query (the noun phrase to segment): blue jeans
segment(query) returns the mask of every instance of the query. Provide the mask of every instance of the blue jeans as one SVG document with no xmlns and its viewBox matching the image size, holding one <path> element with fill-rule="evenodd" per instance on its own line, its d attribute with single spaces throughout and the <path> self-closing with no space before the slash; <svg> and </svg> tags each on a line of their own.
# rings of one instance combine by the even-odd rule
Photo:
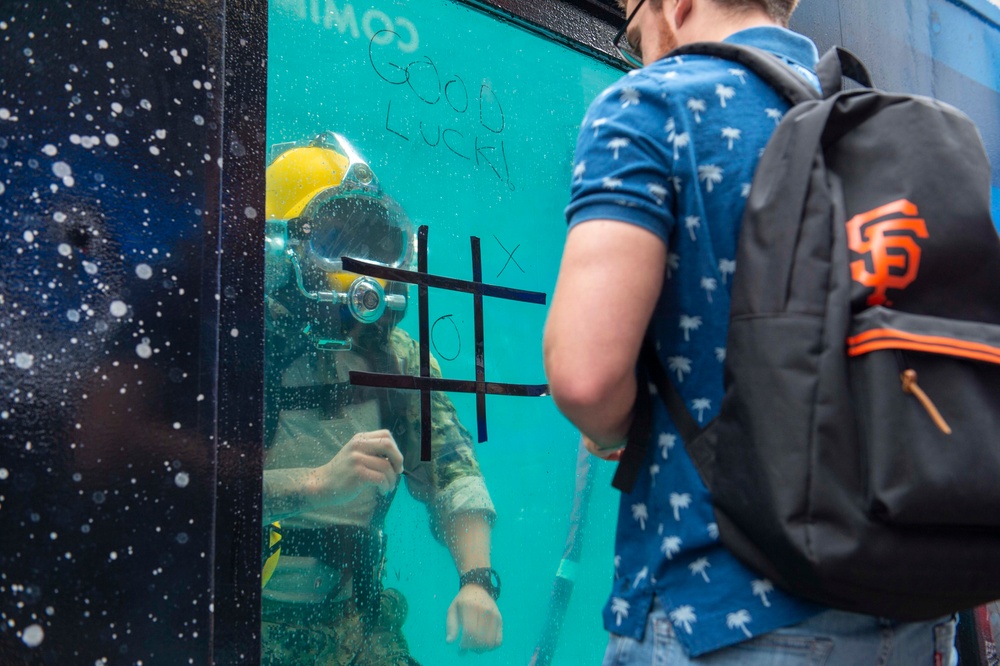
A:
<svg viewBox="0 0 1000 666">
<path fill-rule="evenodd" d="M 648 617 L 644 640 L 640 641 L 612 634 L 602 666 L 957 666 L 957 653 L 954 646 L 956 619 L 952 617 L 928 622 L 904 623 L 835 610 L 825 611 L 801 623 L 692 659 L 687 656 L 674 634 L 671 623 L 657 598 Z"/>
</svg>

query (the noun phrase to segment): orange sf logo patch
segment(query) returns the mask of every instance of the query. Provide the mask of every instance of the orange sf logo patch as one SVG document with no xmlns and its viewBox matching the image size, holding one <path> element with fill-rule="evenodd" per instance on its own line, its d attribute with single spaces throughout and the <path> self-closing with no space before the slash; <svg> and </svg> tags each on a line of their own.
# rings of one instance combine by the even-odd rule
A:
<svg viewBox="0 0 1000 666">
<path fill-rule="evenodd" d="M 864 257 L 850 263 L 853 280 L 875 291 L 867 299 L 868 305 L 891 305 L 886 296 L 886 289 L 904 289 L 914 281 L 919 269 L 921 250 L 915 238 L 928 238 L 925 220 L 919 217 L 917 206 L 905 198 L 893 202 L 855 216 L 846 223 L 848 242 L 850 249 Z"/>
</svg>

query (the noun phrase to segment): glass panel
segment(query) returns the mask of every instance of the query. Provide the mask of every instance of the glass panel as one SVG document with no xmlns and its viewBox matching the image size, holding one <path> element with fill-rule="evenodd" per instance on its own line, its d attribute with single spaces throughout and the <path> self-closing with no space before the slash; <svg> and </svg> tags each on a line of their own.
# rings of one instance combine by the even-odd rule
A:
<svg viewBox="0 0 1000 666">
<path fill-rule="evenodd" d="M 608 591 L 615 498 L 609 486 L 612 468 L 577 469 L 578 435 L 545 395 L 540 339 L 565 236 L 564 217 L 576 134 L 588 102 L 621 73 L 563 45 L 454 0 L 366 3 L 325 0 L 275 0 L 269 10 L 267 319 L 265 518 L 279 517 L 282 551 L 264 590 L 263 663 L 316 663 L 322 653 L 336 654 L 334 663 L 397 664 L 405 653 L 424 665 L 455 663 L 460 646 L 446 641 L 448 611 L 459 588 L 459 569 L 490 563 L 502 579 L 503 644 L 472 659 L 481 664 L 528 663 L 540 642 L 550 647 L 536 662 L 562 664 L 597 663 L 606 641 L 599 612 Z M 371 481 L 394 463 L 382 428 L 388 429 L 403 458 L 405 491 L 383 495 L 350 473 L 344 447 L 370 455 L 360 459 Z M 322 507 L 302 495 L 327 487 Z"/>
</svg>

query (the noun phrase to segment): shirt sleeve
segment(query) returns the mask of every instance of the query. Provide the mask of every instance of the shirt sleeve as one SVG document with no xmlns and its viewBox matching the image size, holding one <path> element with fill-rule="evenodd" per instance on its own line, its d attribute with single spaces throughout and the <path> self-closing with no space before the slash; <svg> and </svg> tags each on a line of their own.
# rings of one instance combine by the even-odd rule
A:
<svg viewBox="0 0 1000 666">
<path fill-rule="evenodd" d="M 407 487 L 413 497 L 427 505 L 432 531 L 438 540 L 443 540 L 442 523 L 445 519 L 462 512 L 480 512 L 490 524 L 495 520 L 495 510 L 474 451 L 470 434 L 460 421 L 455 406 L 444 392 L 431 391 L 431 461 L 420 461 L 421 411 L 419 393 L 412 391 L 399 391 L 392 402 L 394 410 L 403 411 L 394 420 L 400 425 L 394 434 L 403 453 Z M 398 329 L 392 332 L 391 344 L 401 364 L 401 372 L 414 375 L 419 369 L 419 346 L 404 332 Z M 439 363 L 431 356 L 430 369 L 432 377 L 442 377 Z"/>
<path fill-rule="evenodd" d="M 635 74 L 624 77 L 603 92 L 591 105 L 580 128 L 575 155 L 570 202 L 565 211 L 569 227 L 592 219 L 610 219 L 634 224 L 653 232 L 666 243 L 674 223 L 674 204 L 680 184 L 673 173 L 674 154 L 690 137 L 679 136 L 674 127 L 670 96 L 664 84 L 655 80 L 651 74 L 638 70 Z"/>
</svg>

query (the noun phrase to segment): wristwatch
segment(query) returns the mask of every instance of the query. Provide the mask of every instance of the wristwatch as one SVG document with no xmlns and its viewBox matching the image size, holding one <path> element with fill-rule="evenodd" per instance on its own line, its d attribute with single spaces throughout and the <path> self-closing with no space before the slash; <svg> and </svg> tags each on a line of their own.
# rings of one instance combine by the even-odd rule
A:
<svg viewBox="0 0 1000 666">
<path fill-rule="evenodd" d="M 501 589 L 501 582 L 498 573 L 492 568 L 485 567 L 472 569 L 460 576 L 460 588 L 472 583 L 479 586 L 486 590 L 495 601 L 499 598 Z"/>
</svg>

